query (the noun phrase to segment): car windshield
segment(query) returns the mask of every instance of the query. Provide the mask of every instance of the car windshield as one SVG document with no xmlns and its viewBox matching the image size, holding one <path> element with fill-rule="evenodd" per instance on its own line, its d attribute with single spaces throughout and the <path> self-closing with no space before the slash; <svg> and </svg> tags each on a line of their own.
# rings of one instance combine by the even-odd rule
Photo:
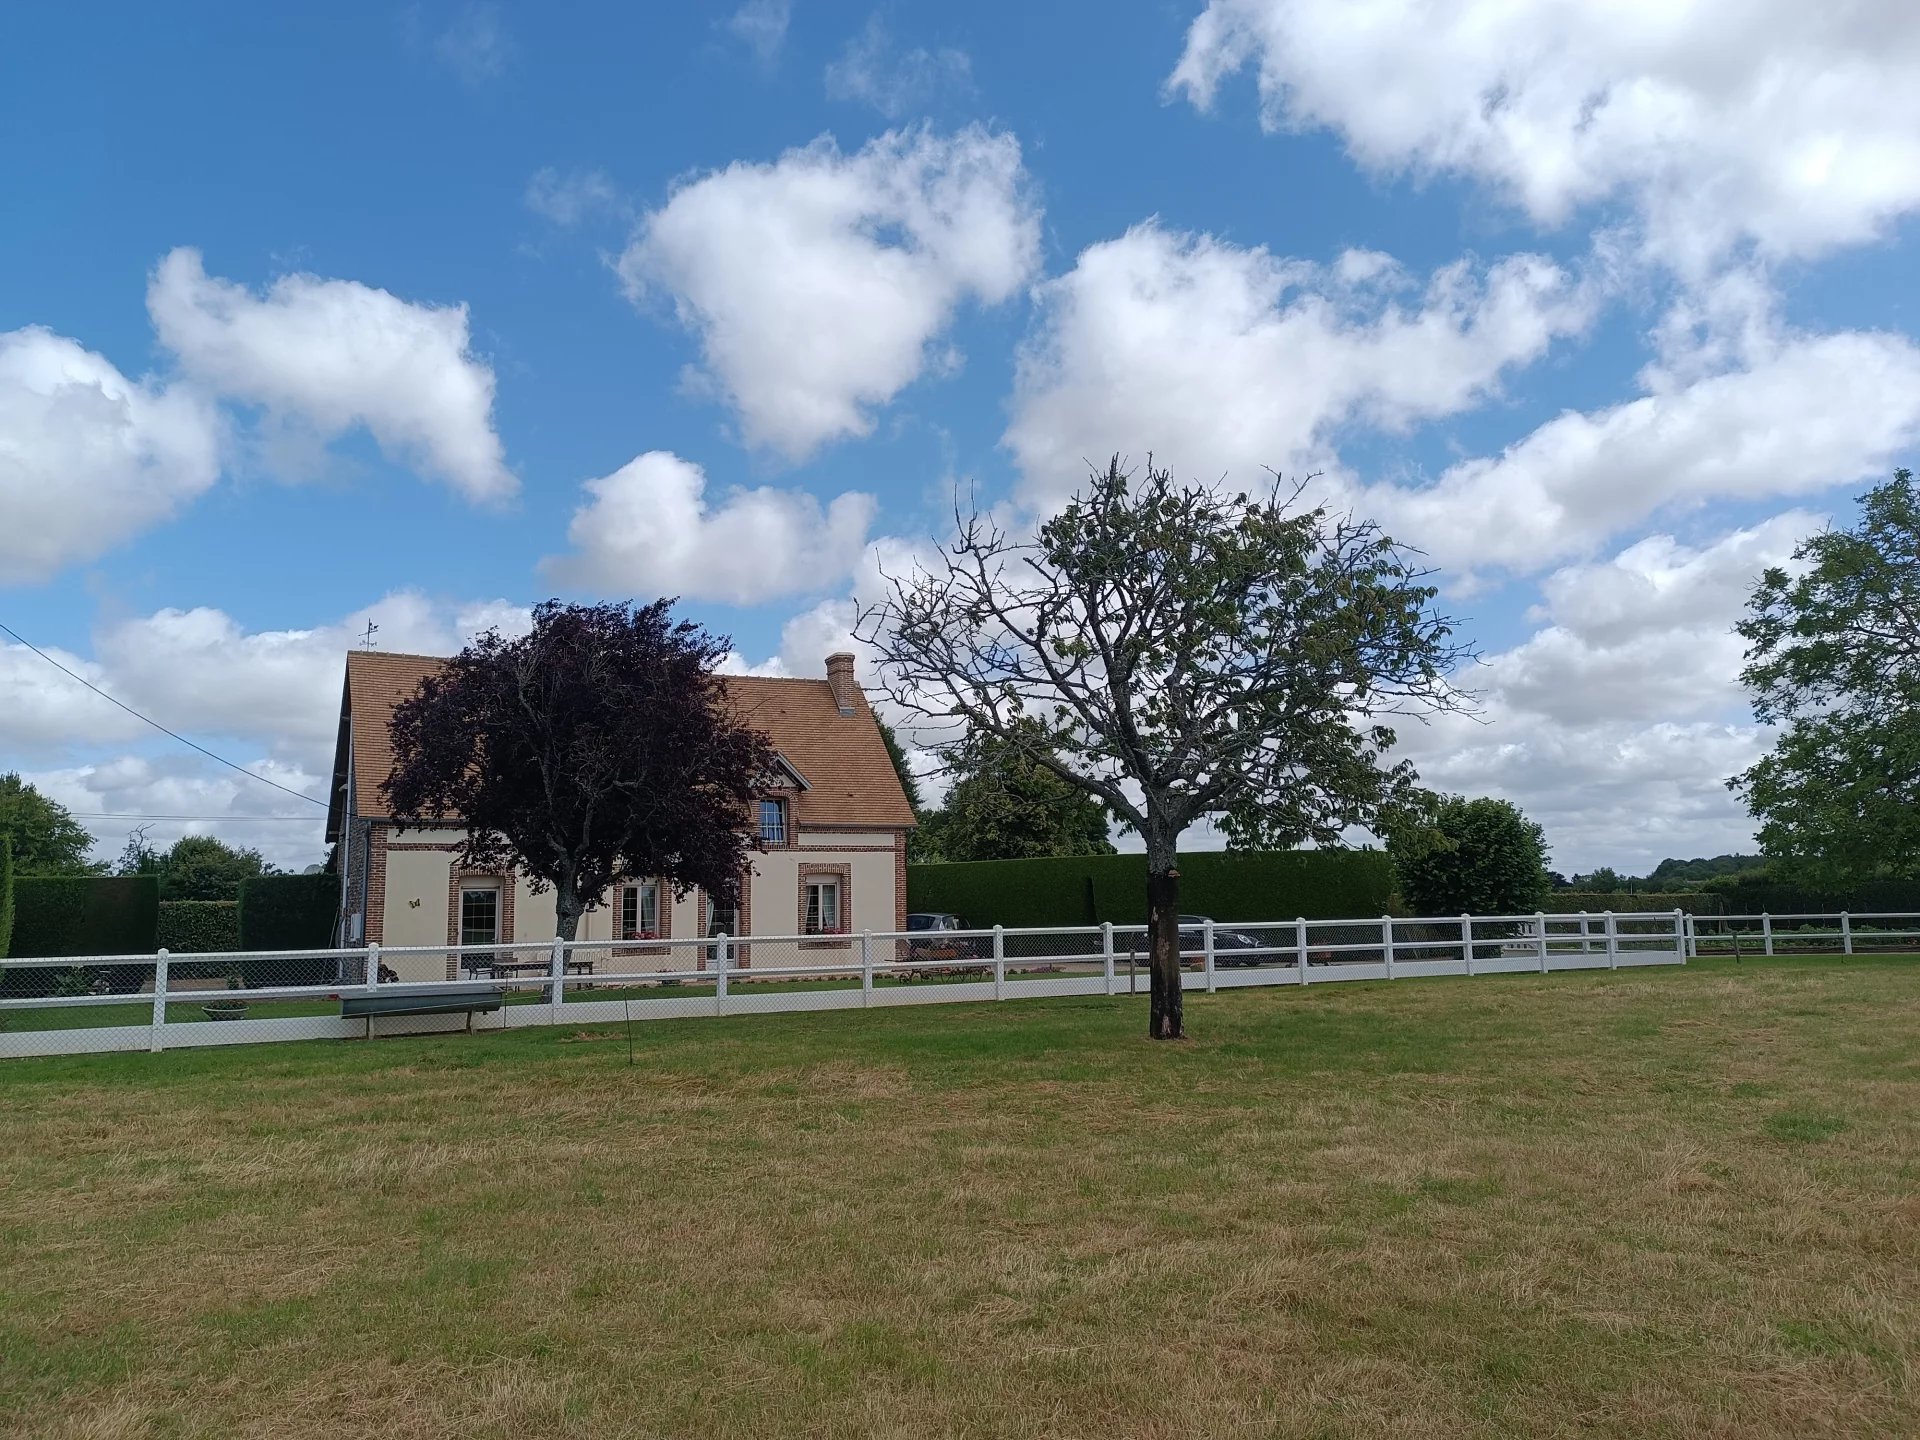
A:
<svg viewBox="0 0 1920 1440">
<path fill-rule="evenodd" d="M 907 915 L 907 927 L 908 931 L 937 930 L 949 928 L 949 917 L 942 914 L 918 913 Z"/>
</svg>

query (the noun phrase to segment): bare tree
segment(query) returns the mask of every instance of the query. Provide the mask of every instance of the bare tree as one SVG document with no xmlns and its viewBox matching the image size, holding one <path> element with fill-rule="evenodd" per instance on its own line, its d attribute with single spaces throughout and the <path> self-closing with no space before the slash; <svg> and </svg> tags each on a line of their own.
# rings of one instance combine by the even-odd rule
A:
<svg viewBox="0 0 1920 1440">
<path fill-rule="evenodd" d="M 1180 835 L 1201 817 L 1219 816 L 1233 845 L 1329 844 L 1399 801 L 1416 780 L 1410 764 L 1386 760 L 1395 735 L 1382 721 L 1395 714 L 1463 707 L 1446 674 L 1469 653 L 1434 608 L 1429 573 L 1371 523 L 1297 504 L 1300 491 L 1275 484 L 1260 498 L 1176 481 L 1150 459 L 1138 482 L 1117 457 L 1029 541 L 976 510 L 957 513 L 957 536 L 935 566 L 889 578 L 885 599 L 863 610 L 855 633 L 877 651 L 885 694 L 924 720 L 928 748 L 953 752 L 977 731 L 992 735 L 1101 801 L 1145 840 L 1151 965 L 1150 1034 L 1159 1039 L 1183 1035 L 1176 856 Z"/>
</svg>

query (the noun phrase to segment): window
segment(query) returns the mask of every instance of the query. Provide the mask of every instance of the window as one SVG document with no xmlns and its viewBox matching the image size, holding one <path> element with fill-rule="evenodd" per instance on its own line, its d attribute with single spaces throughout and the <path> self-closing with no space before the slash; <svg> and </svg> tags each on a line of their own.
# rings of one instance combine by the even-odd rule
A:
<svg viewBox="0 0 1920 1440">
<path fill-rule="evenodd" d="M 661 934 L 659 885 L 656 880 L 623 886 L 620 893 L 619 938 L 625 940 L 656 939 Z"/>
<path fill-rule="evenodd" d="M 707 935 L 712 936 L 724 933 L 730 936 L 737 936 L 739 932 L 737 907 L 723 907 L 710 902 L 708 908 Z"/>
<path fill-rule="evenodd" d="M 771 845 L 786 845 L 787 839 L 786 803 L 781 799 L 764 799 L 759 802 L 759 838 L 763 843 Z"/>
<path fill-rule="evenodd" d="M 495 945 L 500 939 L 500 890 L 496 885 L 463 887 L 460 894 L 460 941 L 463 946 Z M 475 963 L 486 963 L 490 957 L 477 955 L 463 958 Z"/>
<path fill-rule="evenodd" d="M 805 911 L 803 923 L 803 932 L 810 935 L 842 933 L 840 883 L 837 878 L 808 879 L 805 886 Z"/>
</svg>

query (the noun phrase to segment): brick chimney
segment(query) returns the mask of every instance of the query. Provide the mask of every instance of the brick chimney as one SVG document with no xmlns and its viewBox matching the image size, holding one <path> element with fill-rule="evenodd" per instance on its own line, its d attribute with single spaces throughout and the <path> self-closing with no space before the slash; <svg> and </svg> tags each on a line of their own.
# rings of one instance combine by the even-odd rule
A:
<svg viewBox="0 0 1920 1440">
<path fill-rule="evenodd" d="M 827 678 L 840 713 L 844 716 L 850 716 L 856 713 L 858 688 L 855 678 L 855 658 L 851 653 L 839 652 L 828 656 L 826 660 Z"/>
</svg>

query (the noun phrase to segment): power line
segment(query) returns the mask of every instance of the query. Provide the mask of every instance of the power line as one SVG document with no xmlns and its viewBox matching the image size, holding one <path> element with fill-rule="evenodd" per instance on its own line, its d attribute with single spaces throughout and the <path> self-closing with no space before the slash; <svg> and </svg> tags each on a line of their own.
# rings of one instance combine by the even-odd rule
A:
<svg viewBox="0 0 1920 1440">
<path fill-rule="evenodd" d="M 0 623 L 0 630 L 61 672 L 125 712 L 153 728 L 211 759 L 247 777 L 321 808 L 327 808 L 325 802 L 281 784 L 233 762 L 139 712 L 66 667 L 3 623 Z"/>
</svg>

